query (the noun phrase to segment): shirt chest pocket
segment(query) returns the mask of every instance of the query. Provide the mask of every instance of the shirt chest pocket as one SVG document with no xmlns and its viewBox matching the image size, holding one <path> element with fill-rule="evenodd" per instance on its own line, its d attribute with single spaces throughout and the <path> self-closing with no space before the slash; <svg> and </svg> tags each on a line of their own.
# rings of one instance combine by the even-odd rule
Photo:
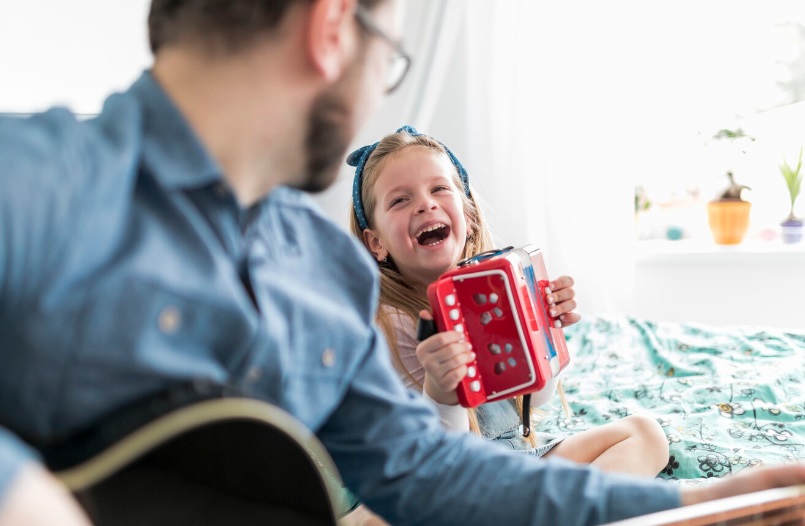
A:
<svg viewBox="0 0 805 526">
<path fill-rule="evenodd" d="M 225 380 L 228 371 L 237 364 L 243 362 L 256 328 L 256 320 L 244 309 L 239 309 L 236 301 L 227 302 L 224 297 L 216 297 L 215 291 L 188 292 L 175 290 L 155 281 L 132 278 L 127 280 L 97 284 L 87 296 L 82 310 L 79 324 L 78 347 L 81 361 L 99 363 L 110 369 L 157 370 L 168 376 L 199 376 Z"/>
<path fill-rule="evenodd" d="M 285 355 L 286 365 L 285 385 L 283 387 L 283 396 L 288 403 L 294 406 L 294 412 L 303 416 L 303 420 L 315 426 L 318 416 L 329 413 L 332 408 L 337 406 L 349 384 L 351 378 L 359 366 L 361 351 L 366 348 L 366 342 L 361 343 L 357 334 L 336 318 L 327 320 L 309 320 L 309 324 L 301 325 L 294 324 L 287 334 L 288 344 L 281 352 Z M 315 399 L 317 407 L 309 402 Z"/>
</svg>

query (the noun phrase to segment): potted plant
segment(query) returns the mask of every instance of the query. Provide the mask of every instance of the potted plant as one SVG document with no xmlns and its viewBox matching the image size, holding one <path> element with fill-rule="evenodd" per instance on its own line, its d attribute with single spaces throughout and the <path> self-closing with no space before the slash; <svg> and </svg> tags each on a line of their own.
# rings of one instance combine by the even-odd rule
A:
<svg viewBox="0 0 805 526">
<path fill-rule="evenodd" d="M 748 186 L 740 184 L 735 181 L 733 172 L 729 169 L 726 173 L 729 180 L 729 185 L 718 198 L 708 203 L 707 207 L 709 224 L 714 240 L 717 244 L 730 245 L 741 243 L 748 228 L 751 203 L 742 198 L 742 190 L 750 190 Z M 754 141 L 754 137 L 747 136 L 741 129 L 734 130 L 722 129 L 713 138 L 718 139 L 727 139 L 733 142 L 739 139 L 747 139 Z M 742 148 L 741 153 L 747 153 Z"/>
<path fill-rule="evenodd" d="M 707 206 L 709 224 L 715 243 L 726 245 L 737 244 L 741 242 L 748 228 L 751 203 L 741 198 L 743 190 L 751 188 L 744 185 L 736 183 L 732 171 L 727 171 L 726 175 L 730 181 L 729 185 L 719 198 L 709 202 Z"/>
<path fill-rule="evenodd" d="M 802 177 L 800 170 L 802 166 L 802 148 L 800 148 L 798 162 L 795 168 L 790 167 L 784 159 L 780 166 L 780 170 L 785 181 L 789 195 L 790 201 L 790 209 L 788 217 L 781 224 L 782 238 L 784 243 L 797 243 L 801 241 L 803 234 L 803 220 L 797 217 L 794 213 L 794 206 L 801 189 Z"/>
</svg>

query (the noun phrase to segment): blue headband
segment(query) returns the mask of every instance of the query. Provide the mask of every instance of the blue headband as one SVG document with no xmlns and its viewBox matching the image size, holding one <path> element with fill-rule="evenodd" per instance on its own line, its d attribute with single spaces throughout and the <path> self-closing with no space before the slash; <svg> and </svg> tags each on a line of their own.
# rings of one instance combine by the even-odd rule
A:
<svg viewBox="0 0 805 526">
<path fill-rule="evenodd" d="M 356 167 L 353 185 L 353 206 L 359 226 L 362 230 L 369 228 L 362 201 L 361 193 L 364 167 L 367 160 L 379 143 L 379 141 L 373 144 L 361 147 L 354 151 L 348 156 L 346 161 L 348 165 Z M 468 175 L 462 164 L 449 149 L 440 142 L 445 149 L 448 156 L 455 167 L 464 186 L 466 195 L 470 197 L 470 191 L 468 179 Z M 410 126 L 406 125 L 397 130 L 396 133 L 405 132 L 412 136 L 426 136 Z"/>
</svg>

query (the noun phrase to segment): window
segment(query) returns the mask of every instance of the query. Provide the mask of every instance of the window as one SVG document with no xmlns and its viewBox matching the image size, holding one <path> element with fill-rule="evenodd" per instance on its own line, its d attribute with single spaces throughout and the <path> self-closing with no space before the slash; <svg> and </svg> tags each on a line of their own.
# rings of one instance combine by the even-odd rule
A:
<svg viewBox="0 0 805 526">
<path fill-rule="evenodd" d="M 657 117 L 637 147 L 651 153 L 643 158 L 652 161 L 636 182 L 635 204 L 638 220 L 637 236 L 641 239 L 711 239 L 705 206 L 729 185 L 726 171 L 732 171 L 737 182 L 751 187 L 742 196 L 753 204 L 746 239 L 767 240 L 779 239 L 779 224 L 789 213 L 789 196 L 779 167 L 784 160 L 796 166 L 799 149 L 805 144 L 805 5 L 788 1 L 776 3 L 742 2 L 681 2 L 666 9 L 651 30 L 641 34 L 649 39 L 635 44 L 647 48 L 643 55 L 651 61 L 633 65 L 634 83 L 653 91 L 652 106 L 645 109 Z M 800 197 L 794 212 L 805 217 L 805 198 Z M 737 138 L 728 135 L 740 131 Z"/>
</svg>

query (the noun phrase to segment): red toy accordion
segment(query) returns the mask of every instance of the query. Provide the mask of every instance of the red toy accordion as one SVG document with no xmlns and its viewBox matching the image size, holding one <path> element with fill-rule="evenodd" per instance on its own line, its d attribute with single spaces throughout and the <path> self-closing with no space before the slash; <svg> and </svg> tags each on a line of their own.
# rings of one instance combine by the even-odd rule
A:
<svg viewBox="0 0 805 526">
<path fill-rule="evenodd" d="M 454 330 L 465 333 L 476 355 L 476 360 L 468 365 L 468 374 L 457 386 L 458 403 L 465 407 L 473 407 L 484 403 L 532 393 L 532 405 L 542 405 L 554 394 L 559 374 L 569 363 L 569 354 L 562 329 L 555 327 L 557 320 L 549 315 L 544 291 L 549 282 L 541 251 L 532 245 L 516 249 L 512 247 L 481 254 L 460 263 L 458 267 L 445 273 L 428 287 L 428 296 L 438 331 Z"/>
</svg>

